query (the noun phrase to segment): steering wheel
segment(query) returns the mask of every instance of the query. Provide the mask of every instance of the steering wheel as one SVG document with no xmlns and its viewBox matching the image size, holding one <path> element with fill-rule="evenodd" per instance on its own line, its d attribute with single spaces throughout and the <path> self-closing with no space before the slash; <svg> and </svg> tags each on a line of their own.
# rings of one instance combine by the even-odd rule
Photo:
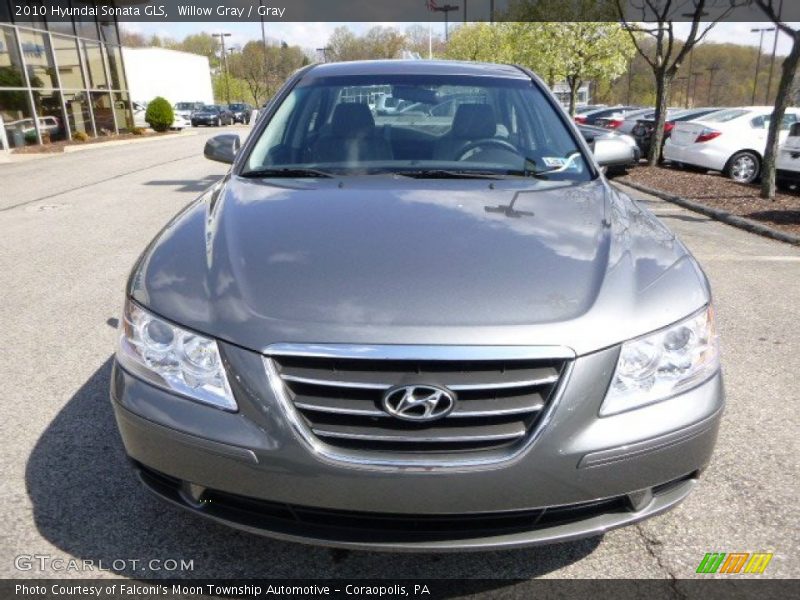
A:
<svg viewBox="0 0 800 600">
<path fill-rule="evenodd" d="M 458 150 L 456 154 L 456 160 L 460 161 L 464 159 L 464 156 L 476 148 L 492 146 L 511 152 L 517 156 L 521 156 L 520 152 L 514 145 L 507 141 L 495 138 L 484 138 L 467 143 Z"/>
</svg>

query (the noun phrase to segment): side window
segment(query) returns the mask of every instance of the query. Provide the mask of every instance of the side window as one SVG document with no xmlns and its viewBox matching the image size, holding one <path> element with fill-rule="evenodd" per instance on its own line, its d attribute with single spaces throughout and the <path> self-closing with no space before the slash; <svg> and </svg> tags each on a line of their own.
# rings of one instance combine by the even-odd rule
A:
<svg viewBox="0 0 800 600">
<path fill-rule="evenodd" d="M 760 115 L 760 116 L 753 118 L 750 122 L 752 128 L 757 129 L 764 129 L 768 125 L 769 121 L 769 115 Z"/>
<path fill-rule="evenodd" d="M 793 113 L 785 113 L 781 125 L 781 130 L 788 130 L 797 120 L 797 115 Z"/>
</svg>

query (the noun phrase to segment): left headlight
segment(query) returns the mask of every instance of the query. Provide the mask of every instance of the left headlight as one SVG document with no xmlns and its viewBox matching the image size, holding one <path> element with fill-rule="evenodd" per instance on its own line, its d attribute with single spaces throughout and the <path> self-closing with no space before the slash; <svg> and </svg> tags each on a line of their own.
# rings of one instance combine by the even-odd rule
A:
<svg viewBox="0 0 800 600">
<path fill-rule="evenodd" d="M 124 368 L 153 384 L 168 389 L 188 398 L 229 411 L 236 411 L 238 407 L 231 391 L 216 341 L 212 339 L 184 329 L 155 316 L 128 300 L 125 306 L 117 356 L 118 363 Z"/>
<path fill-rule="evenodd" d="M 719 370 L 719 353 L 714 321 L 713 309 L 710 305 L 686 319 L 654 333 L 623 343 L 612 382 L 600 410 L 600 416 L 607 416 L 663 400 L 696 386 L 708 379 Z"/>
</svg>

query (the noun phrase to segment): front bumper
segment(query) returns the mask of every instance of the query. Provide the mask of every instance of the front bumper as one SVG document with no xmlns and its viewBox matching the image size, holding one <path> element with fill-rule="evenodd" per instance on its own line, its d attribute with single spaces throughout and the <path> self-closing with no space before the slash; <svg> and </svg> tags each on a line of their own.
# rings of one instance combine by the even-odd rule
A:
<svg viewBox="0 0 800 600">
<path fill-rule="evenodd" d="M 377 469 L 333 463 L 316 454 L 300 441 L 270 388 L 260 355 L 221 343 L 225 359 L 236 376 L 230 379 L 241 411 L 228 413 L 181 398 L 142 382 L 115 365 L 111 390 L 112 402 L 125 448 L 147 486 L 159 495 L 197 513 L 239 528 L 292 540 L 346 547 L 419 551 L 518 547 L 593 535 L 664 512 L 689 494 L 698 474 L 710 459 L 724 403 L 723 385 L 719 375 L 687 393 L 644 408 L 604 418 L 596 417 L 617 358 L 616 348 L 577 358 L 550 422 L 527 452 L 507 462 L 465 469 Z"/>
</svg>

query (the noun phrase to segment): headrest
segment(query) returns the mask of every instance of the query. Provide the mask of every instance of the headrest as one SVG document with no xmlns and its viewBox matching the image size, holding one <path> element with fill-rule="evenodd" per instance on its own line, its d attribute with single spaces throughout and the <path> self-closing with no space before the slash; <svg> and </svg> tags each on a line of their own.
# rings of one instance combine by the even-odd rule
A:
<svg viewBox="0 0 800 600">
<path fill-rule="evenodd" d="M 457 108 L 452 124 L 451 135 L 456 138 L 471 139 L 490 138 L 495 136 L 497 129 L 497 123 L 492 106 L 488 104 L 460 104 Z"/>
<path fill-rule="evenodd" d="M 333 113 L 331 121 L 331 126 L 332 134 L 337 137 L 353 138 L 372 134 L 374 130 L 375 124 L 373 117 L 367 105 L 359 103 L 341 103 L 336 106 Z"/>
</svg>

